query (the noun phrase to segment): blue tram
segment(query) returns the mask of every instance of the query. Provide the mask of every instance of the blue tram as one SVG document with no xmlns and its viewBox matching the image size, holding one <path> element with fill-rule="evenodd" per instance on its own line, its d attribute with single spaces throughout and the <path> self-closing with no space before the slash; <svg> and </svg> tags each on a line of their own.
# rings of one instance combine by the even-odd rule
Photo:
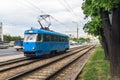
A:
<svg viewBox="0 0 120 80">
<path fill-rule="evenodd" d="M 29 29 L 31 30 L 26 30 L 24 34 L 24 38 L 23 47 L 24 55 L 28 57 L 35 57 L 47 54 L 55 53 L 68 50 L 69 48 L 69 36 L 68 36 L 64 34 L 59 33 L 48 30 L 40 29 Z"/>
</svg>

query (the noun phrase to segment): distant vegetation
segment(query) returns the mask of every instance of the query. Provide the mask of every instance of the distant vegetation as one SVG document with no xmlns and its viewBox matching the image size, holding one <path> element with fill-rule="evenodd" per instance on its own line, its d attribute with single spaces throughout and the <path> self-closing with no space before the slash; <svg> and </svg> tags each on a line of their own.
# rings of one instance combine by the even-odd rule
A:
<svg viewBox="0 0 120 80">
<path fill-rule="evenodd" d="M 72 38 L 70 39 L 76 42 L 82 43 L 86 42 L 90 42 L 91 41 L 90 38 L 78 38 L 80 39 L 74 38 Z"/>
<path fill-rule="evenodd" d="M 7 35 L 3 35 L 3 38 L 5 42 L 7 42 L 17 40 L 22 40 L 24 39 L 19 36 L 15 36 Z"/>
<path fill-rule="evenodd" d="M 5 42 L 7 42 L 17 40 L 23 40 L 23 38 L 19 36 L 15 36 L 7 35 L 3 35 L 3 38 Z M 91 41 L 90 38 L 82 38 L 76 39 L 78 38 L 71 38 L 71 40 L 72 40 L 79 43 L 90 42 Z"/>
</svg>

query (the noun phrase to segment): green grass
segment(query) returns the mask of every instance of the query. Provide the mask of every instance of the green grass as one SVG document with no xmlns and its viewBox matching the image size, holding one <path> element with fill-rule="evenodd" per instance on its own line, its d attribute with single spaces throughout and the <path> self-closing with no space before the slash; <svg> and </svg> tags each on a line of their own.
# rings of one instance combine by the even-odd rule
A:
<svg viewBox="0 0 120 80">
<path fill-rule="evenodd" d="M 100 46 L 96 48 L 95 52 L 91 57 L 87 63 L 78 80 L 111 80 L 110 75 L 110 66 L 108 61 L 106 60 L 104 60 L 104 51 L 103 50 Z"/>
</svg>

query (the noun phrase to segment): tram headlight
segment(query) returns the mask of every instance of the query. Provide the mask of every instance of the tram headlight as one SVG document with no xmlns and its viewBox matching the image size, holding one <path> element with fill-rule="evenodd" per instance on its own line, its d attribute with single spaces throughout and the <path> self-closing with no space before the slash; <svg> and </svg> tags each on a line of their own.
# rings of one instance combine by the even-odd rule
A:
<svg viewBox="0 0 120 80">
<path fill-rule="evenodd" d="M 31 48 L 34 50 L 35 50 L 35 47 Z"/>
</svg>

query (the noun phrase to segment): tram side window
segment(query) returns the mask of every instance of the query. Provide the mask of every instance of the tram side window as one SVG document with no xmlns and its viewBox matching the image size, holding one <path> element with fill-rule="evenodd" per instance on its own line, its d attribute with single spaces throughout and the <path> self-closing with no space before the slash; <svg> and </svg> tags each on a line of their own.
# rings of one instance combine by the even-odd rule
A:
<svg viewBox="0 0 120 80">
<path fill-rule="evenodd" d="M 37 41 L 42 41 L 42 38 L 40 34 L 38 34 L 37 39 Z"/>
<path fill-rule="evenodd" d="M 51 40 L 50 35 L 45 34 L 43 38 L 44 38 L 44 41 L 50 41 Z"/>
<path fill-rule="evenodd" d="M 64 37 L 64 42 L 68 42 L 69 40 L 69 38 L 68 37 Z"/>
<path fill-rule="evenodd" d="M 53 36 L 53 40 L 51 40 L 55 42 L 56 40 L 55 35 L 54 34 Z"/>
<path fill-rule="evenodd" d="M 51 40 L 52 42 L 56 42 L 57 40 L 57 36 L 53 35 L 51 35 Z"/>
<path fill-rule="evenodd" d="M 57 36 L 54 36 L 54 41 L 57 42 Z"/>
<path fill-rule="evenodd" d="M 64 37 L 64 42 L 66 42 L 66 37 Z"/>
<path fill-rule="evenodd" d="M 53 43 L 54 39 L 54 35 L 51 35 L 51 40 Z"/>
<path fill-rule="evenodd" d="M 62 42 L 65 42 L 65 37 L 62 37 Z"/>
<path fill-rule="evenodd" d="M 65 37 L 65 42 L 69 42 L 68 41 L 67 39 L 69 38 Z"/>
<path fill-rule="evenodd" d="M 62 37 L 60 35 L 59 40 L 59 42 L 62 42 Z"/>
<path fill-rule="evenodd" d="M 69 42 L 69 38 L 66 38 L 66 42 Z"/>
<path fill-rule="evenodd" d="M 56 42 L 59 42 L 59 36 L 56 36 Z"/>
</svg>

